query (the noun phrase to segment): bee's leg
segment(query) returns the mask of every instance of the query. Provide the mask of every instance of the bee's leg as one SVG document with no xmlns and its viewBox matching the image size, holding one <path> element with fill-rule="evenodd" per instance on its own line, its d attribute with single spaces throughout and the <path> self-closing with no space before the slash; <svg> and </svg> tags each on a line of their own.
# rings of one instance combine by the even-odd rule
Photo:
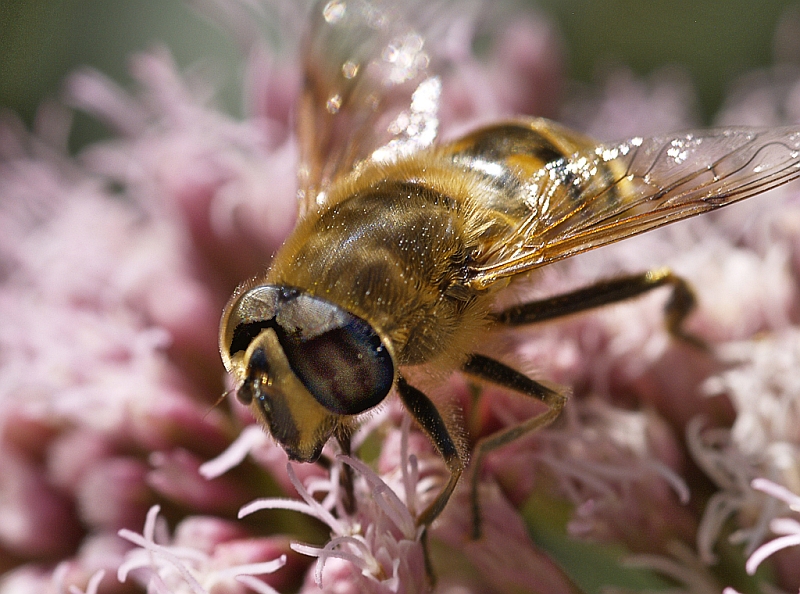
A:
<svg viewBox="0 0 800 594">
<path fill-rule="evenodd" d="M 536 431 L 548 425 L 559 415 L 567 400 L 566 395 L 547 387 L 506 365 L 483 355 L 472 354 L 462 367 L 463 372 L 489 382 L 511 389 L 524 395 L 536 398 L 548 406 L 548 410 L 521 423 L 498 432 L 480 440 L 474 449 L 473 468 L 471 479 L 471 500 L 473 519 L 473 538 L 478 539 L 481 534 L 481 523 L 478 490 L 481 464 L 486 453 L 516 440 L 525 435 Z"/>
<path fill-rule="evenodd" d="M 511 326 L 531 324 L 569 315 L 636 297 L 654 289 L 667 285 L 672 288 L 672 294 L 665 306 L 665 323 L 669 332 L 679 339 L 701 349 L 707 349 L 705 342 L 684 330 L 683 323 L 696 304 L 696 299 L 693 291 L 687 282 L 667 269 L 658 269 L 643 273 L 602 281 L 590 286 L 571 292 L 545 299 L 510 307 L 494 316 L 497 322 Z"/>
<path fill-rule="evenodd" d="M 351 515 L 356 511 L 356 505 L 354 491 L 354 487 L 353 470 L 349 464 L 342 464 L 341 486 L 344 491 L 344 495 L 343 502 L 345 511 Z M 338 436 L 337 440 L 344 455 L 351 456 L 351 446 L 350 433 L 345 434 Z"/>
<path fill-rule="evenodd" d="M 417 525 L 427 526 L 431 524 L 445 507 L 455 488 L 465 467 L 465 462 L 462 458 L 454 441 L 448 431 L 446 425 L 433 402 L 422 392 L 407 383 L 402 376 L 398 379 L 398 392 L 406 408 L 427 434 L 444 460 L 450 473 L 450 477 L 446 485 L 431 504 L 417 517 Z"/>
<path fill-rule="evenodd" d="M 463 472 L 465 464 L 442 418 L 433 402 L 422 392 L 407 383 L 401 375 L 397 384 L 399 394 L 405 406 L 410 413 L 428 435 L 444 460 L 450 472 L 450 477 L 447 483 L 435 499 L 417 518 L 417 525 L 426 527 L 421 537 L 424 552 L 425 568 L 432 587 L 437 580 L 428 553 L 427 528 L 443 510 L 451 496 Z"/>
</svg>

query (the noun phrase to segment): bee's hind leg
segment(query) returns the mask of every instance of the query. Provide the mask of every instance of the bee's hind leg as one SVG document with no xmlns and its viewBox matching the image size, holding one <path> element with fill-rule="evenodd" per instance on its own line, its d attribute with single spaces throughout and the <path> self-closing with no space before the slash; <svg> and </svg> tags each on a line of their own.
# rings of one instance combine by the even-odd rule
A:
<svg viewBox="0 0 800 594">
<path fill-rule="evenodd" d="M 474 448 L 471 479 L 471 500 L 473 524 L 473 538 L 478 539 L 481 535 L 481 522 L 478 487 L 482 462 L 485 454 L 550 424 L 559 415 L 567 400 L 566 394 L 547 387 L 531 379 L 522 373 L 495 360 L 478 354 L 472 354 L 462 367 L 462 371 L 467 374 L 512 390 L 524 395 L 536 398 L 548 406 L 548 410 L 521 423 L 498 432 L 480 440 Z"/>
<path fill-rule="evenodd" d="M 510 307 L 495 315 L 495 320 L 500 323 L 511 326 L 532 324 L 570 315 L 637 297 L 645 293 L 663 286 L 670 286 L 673 291 L 665 306 L 665 324 L 671 335 L 682 341 L 704 350 L 709 349 L 703 340 L 683 330 L 684 321 L 695 307 L 696 299 L 693 290 L 687 281 L 664 268 L 602 281 L 581 289 L 549 298 Z"/>
<path fill-rule="evenodd" d="M 706 343 L 683 329 L 683 323 L 695 306 L 696 299 L 690 286 L 685 280 L 666 269 L 658 269 L 642 273 L 605 280 L 575 291 L 536 301 L 510 307 L 496 314 L 493 319 L 498 323 L 510 326 L 518 326 L 547 321 L 633 298 L 663 286 L 671 286 L 672 293 L 665 306 L 665 323 L 670 334 L 684 342 L 707 351 Z M 473 536 L 479 539 L 481 531 L 480 510 L 478 498 L 478 484 L 483 457 L 489 452 L 548 425 L 558 416 L 566 402 L 566 395 L 537 382 L 504 364 L 482 355 L 473 354 L 461 368 L 465 373 L 540 400 L 548 406 L 548 410 L 517 425 L 508 428 L 479 441 L 474 450 L 473 467 L 471 478 L 471 496 L 473 516 Z"/>
</svg>

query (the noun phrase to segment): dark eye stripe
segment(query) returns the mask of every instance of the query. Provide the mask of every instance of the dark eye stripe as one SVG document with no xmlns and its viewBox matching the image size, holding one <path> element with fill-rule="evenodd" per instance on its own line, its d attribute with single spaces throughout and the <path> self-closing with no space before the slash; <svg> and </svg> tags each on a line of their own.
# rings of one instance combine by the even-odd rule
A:
<svg viewBox="0 0 800 594">
<path fill-rule="evenodd" d="M 250 344 L 264 329 L 274 325 L 274 320 L 263 320 L 256 322 L 252 322 L 239 324 L 235 329 L 232 338 L 229 350 L 229 356 L 233 356 L 236 352 L 246 351 Z"/>
</svg>

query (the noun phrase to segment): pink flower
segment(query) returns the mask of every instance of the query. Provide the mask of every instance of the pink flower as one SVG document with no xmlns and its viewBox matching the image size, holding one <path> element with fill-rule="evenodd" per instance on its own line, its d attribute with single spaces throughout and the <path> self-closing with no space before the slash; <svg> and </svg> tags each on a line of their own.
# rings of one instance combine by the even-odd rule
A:
<svg viewBox="0 0 800 594">
<path fill-rule="evenodd" d="M 754 551 L 747 561 L 746 568 L 748 574 L 753 575 L 763 560 L 784 550 L 783 558 L 778 560 L 780 572 L 784 574 L 784 578 L 792 578 L 796 565 L 798 553 L 796 547 L 800 546 L 800 523 L 794 518 L 778 517 L 771 520 L 769 524 L 770 530 L 779 537 L 762 545 Z M 766 479 L 754 479 L 751 486 L 756 490 L 761 491 L 772 497 L 785 503 L 796 514 L 800 509 L 800 497 L 788 489 Z"/>
<path fill-rule="evenodd" d="M 240 510 L 239 517 L 244 517 L 256 511 L 268 509 L 287 509 L 304 513 L 325 523 L 331 531 L 331 540 L 323 547 L 295 544 L 294 550 L 318 559 L 314 575 L 316 588 L 326 591 L 341 591 L 343 582 L 350 582 L 349 589 L 355 592 L 427 592 L 429 586 L 424 563 L 423 545 L 421 541 L 422 529 L 416 526 L 416 517 L 412 513 L 419 487 L 415 456 L 409 458 L 405 447 L 402 456 L 404 493 L 398 493 L 361 461 L 345 456 L 338 456 L 339 463 L 327 478 L 312 479 L 307 487 L 301 485 L 290 464 L 287 468 L 288 475 L 304 502 L 284 499 L 266 499 L 253 501 Z M 347 514 L 342 505 L 340 476 L 344 469 L 341 464 L 347 465 L 357 472 L 356 497 L 356 511 L 354 515 Z M 322 502 L 317 501 L 316 496 L 322 497 Z"/>
<path fill-rule="evenodd" d="M 151 592 L 427 592 L 431 589 L 418 517 L 449 477 L 442 461 L 393 396 L 367 417 L 353 439 L 355 456 L 342 456 L 328 446 L 329 466 L 287 464 L 286 455 L 233 397 L 216 403 L 227 388 L 217 350 L 218 316 L 235 285 L 262 270 L 295 223 L 297 147 L 291 119 L 302 81 L 297 55 L 285 62 L 261 38 L 260 26 L 271 14 L 266 3 L 207 4 L 244 50 L 246 115 L 238 120 L 218 110 L 207 80 L 178 69 L 165 48 L 133 57 L 130 68 L 137 89 L 129 93 L 96 71 L 78 71 L 66 84 L 69 105 L 92 113 L 116 133 L 113 139 L 87 147 L 75 158 L 63 154 L 70 117 L 65 107 L 46 103 L 31 133 L 8 114 L 0 122 L 0 566 L 0 593 L 106 594 L 144 588 Z M 800 343 L 797 325 L 800 260 L 800 202 L 795 186 L 786 186 L 766 196 L 551 266 L 512 286 L 502 298 L 509 304 L 556 294 L 619 274 L 668 266 L 693 284 L 699 302 L 686 327 L 711 347 L 703 353 L 671 338 L 662 325 L 666 290 L 570 319 L 485 337 L 481 349 L 573 395 L 562 418 L 545 430 L 489 454 L 477 478 L 483 538 L 471 540 L 470 470 L 427 537 L 440 592 L 565 592 L 621 587 L 632 566 L 649 587 L 664 574 L 689 593 L 800 587 L 797 509 Z M 598 90 L 562 100 L 562 50 L 552 28 L 537 16 L 479 12 L 472 4 L 451 10 L 431 25 L 430 50 L 445 60 L 438 124 L 442 138 L 452 138 L 478 122 L 520 114 L 554 114 L 602 140 L 695 126 L 694 94 L 685 76 L 671 69 L 640 80 L 624 69 L 612 73 Z M 473 385 L 457 374 L 450 378 L 424 378 L 464 447 L 541 411 L 541 406 L 493 387 Z M 778 125 L 800 113 L 797 75 L 778 71 L 747 78 L 717 117 L 720 123 Z M 276 3 L 290 52 L 296 50 L 304 18 L 295 3 Z M 355 511 L 346 509 L 340 478 L 347 467 L 355 473 Z M 472 39 L 486 28 L 491 42 L 480 60 L 472 53 Z M 751 585 L 734 577 L 771 563 L 775 579 L 757 572 Z M 564 550 L 594 546 L 578 564 Z"/>
<path fill-rule="evenodd" d="M 142 536 L 126 529 L 121 531 L 119 535 L 140 547 L 129 552 L 118 571 L 119 581 L 125 582 L 130 572 L 145 569 L 142 580 L 147 585 L 148 590 L 170 592 L 190 592 L 194 594 L 206 594 L 221 587 L 230 592 L 245 592 L 243 588 L 234 586 L 236 582 L 259 594 L 273 594 L 275 590 L 254 576 L 273 573 L 286 564 L 286 555 L 281 555 L 270 561 L 237 563 L 236 555 L 229 554 L 230 543 L 218 540 L 224 534 L 224 527 L 208 526 L 215 529 L 214 537 L 206 542 L 198 541 L 196 531 L 188 528 L 189 519 L 184 520 L 174 541 L 166 533 L 166 525 L 158 523 L 159 505 L 150 509 Z M 267 547 L 258 551 L 259 556 L 271 556 L 275 547 Z M 259 542 L 249 542 L 248 548 L 258 547 Z M 182 531 L 194 537 L 186 540 Z M 234 528 L 226 532 L 235 532 Z"/>
</svg>

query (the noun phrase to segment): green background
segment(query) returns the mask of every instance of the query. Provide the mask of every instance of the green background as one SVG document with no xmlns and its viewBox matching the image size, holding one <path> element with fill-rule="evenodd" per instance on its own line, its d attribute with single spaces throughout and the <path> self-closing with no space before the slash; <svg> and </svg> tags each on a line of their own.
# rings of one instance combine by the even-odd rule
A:
<svg viewBox="0 0 800 594">
<path fill-rule="evenodd" d="M 200 17 L 179 0 L 0 0 L 0 106 L 11 107 L 29 123 L 41 98 L 57 95 L 64 75 L 81 63 L 93 65 L 116 80 L 125 81 L 129 54 L 163 41 L 171 50 L 182 67 L 208 57 L 222 64 L 222 103 L 232 112 L 238 111 L 237 80 L 240 58 L 232 41 L 214 25 Z M 697 86 L 702 114 L 707 118 L 718 106 L 726 88 L 740 72 L 774 62 L 773 41 L 778 21 L 788 10 L 800 13 L 797 2 L 781 0 L 539 0 L 535 4 L 554 18 L 565 40 L 570 76 L 576 80 L 591 81 L 611 65 L 625 64 L 641 75 L 668 64 L 683 64 Z M 101 133 L 86 121 L 78 120 L 77 144 Z M 800 28 L 795 36 L 800 46 Z"/>
</svg>

